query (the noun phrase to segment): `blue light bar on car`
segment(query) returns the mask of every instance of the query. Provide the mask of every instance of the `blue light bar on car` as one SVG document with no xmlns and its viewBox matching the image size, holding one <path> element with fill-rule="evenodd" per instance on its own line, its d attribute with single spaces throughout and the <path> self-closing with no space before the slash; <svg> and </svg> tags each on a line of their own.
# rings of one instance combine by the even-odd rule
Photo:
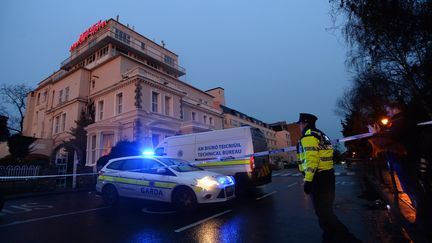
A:
<svg viewBox="0 0 432 243">
<path fill-rule="evenodd" d="M 148 156 L 154 156 L 154 152 L 150 150 L 146 150 L 142 152 L 143 155 Z"/>
</svg>

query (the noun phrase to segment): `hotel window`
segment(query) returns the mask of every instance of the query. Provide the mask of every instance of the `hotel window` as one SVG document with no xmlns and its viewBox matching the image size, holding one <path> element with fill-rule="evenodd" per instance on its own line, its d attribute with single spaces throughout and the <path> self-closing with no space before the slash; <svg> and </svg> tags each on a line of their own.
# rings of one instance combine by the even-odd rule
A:
<svg viewBox="0 0 432 243">
<path fill-rule="evenodd" d="M 203 117 L 203 123 L 206 124 L 207 124 L 207 117 L 205 114 Z"/>
<path fill-rule="evenodd" d="M 87 58 L 87 64 L 89 64 L 93 62 L 94 60 L 95 62 L 95 54 L 93 54 Z"/>
<path fill-rule="evenodd" d="M 69 87 L 66 87 L 65 90 L 65 97 L 64 101 L 68 101 L 69 99 Z"/>
<path fill-rule="evenodd" d="M 123 95 L 122 93 L 118 93 L 116 96 L 116 114 L 120 114 L 122 113 L 123 99 Z"/>
<path fill-rule="evenodd" d="M 40 93 L 38 93 L 37 98 L 37 105 L 41 104 L 40 103 L 40 95 L 41 97 Z"/>
<path fill-rule="evenodd" d="M 128 44 L 130 44 L 130 36 L 122 31 L 121 31 L 117 29 L 115 29 L 115 38 L 120 40 L 120 41 L 124 42 Z"/>
<path fill-rule="evenodd" d="M 98 115 L 99 113 L 98 118 L 99 120 L 103 120 L 103 114 L 104 110 L 103 112 L 104 105 L 104 101 L 102 100 L 98 102 Z"/>
<path fill-rule="evenodd" d="M 46 89 L 43 94 L 43 102 L 46 102 L 47 100 L 48 91 Z"/>
<path fill-rule="evenodd" d="M 113 145 L 114 141 L 114 134 L 103 134 L 102 137 L 102 150 L 101 155 L 103 156 L 109 154 Z"/>
<path fill-rule="evenodd" d="M 158 134 L 152 134 L 152 143 L 154 148 L 158 146 L 157 145 L 159 144 L 159 139 L 160 135 Z"/>
<path fill-rule="evenodd" d="M 169 116 L 170 114 L 171 116 L 171 97 L 165 96 L 165 115 Z"/>
<path fill-rule="evenodd" d="M 56 116 L 58 117 L 55 117 L 55 121 L 54 132 L 55 134 L 59 132 L 60 120 L 60 116 Z"/>
<path fill-rule="evenodd" d="M 156 69 L 159 69 L 159 67 L 156 63 L 149 61 L 147 61 L 147 64 L 152 67 Z"/>
<path fill-rule="evenodd" d="M 62 103 L 62 100 L 63 96 L 62 98 L 63 94 L 63 90 L 61 90 L 59 91 L 58 102 L 59 104 Z"/>
<path fill-rule="evenodd" d="M 158 112 L 158 100 L 159 94 L 155 92 L 152 92 L 152 111 L 154 112 Z"/>
<path fill-rule="evenodd" d="M 194 112 L 190 113 L 192 114 L 192 121 L 195 121 L 196 119 L 196 113 Z"/>
<path fill-rule="evenodd" d="M 96 163 L 96 135 L 93 135 L 91 138 L 91 161 L 92 163 Z"/>
<path fill-rule="evenodd" d="M 141 42 L 141 49 L 144 50 L 145 48 L 145 43 L 143 42 Z"/>
<path fill-rule="evenodd" d="M 53 89 L 52 94 L 51 105 L 51 109 L 54 105 L 55 97 L 55 92 Z"/>
<path fill-rule="evenodd" d="M 62 115 L 62 119 L 61 130 L 62 132 L 65 131 L 66 127 L 66 113 L 63 113 Z"/>
<path fill-rule="evenodd" d="M 235 120 L 230 120 L 231 125 L 234 126 L 238 127 L 239 126 L 239 122 Z"/>
<path fill-rule="evenodd" d="M 164 58 L 164 62 L 170 65 L 174 65 L 174 59 L 169 56 L 165 56 Z"/>
<path fill-rule="evenodd" d="M 211 117 L 209 117 L 209 121 L 210 125 L 213 125 L 213 118 Z"/>
<path fill-rule="evenodd" d="M 108 53 L 108 46 L 103 47 L 105 48 L 100 49 L 100 51 L 98 53 L 99 58 L 103 57 L 104 56 Z"/>
</svg>

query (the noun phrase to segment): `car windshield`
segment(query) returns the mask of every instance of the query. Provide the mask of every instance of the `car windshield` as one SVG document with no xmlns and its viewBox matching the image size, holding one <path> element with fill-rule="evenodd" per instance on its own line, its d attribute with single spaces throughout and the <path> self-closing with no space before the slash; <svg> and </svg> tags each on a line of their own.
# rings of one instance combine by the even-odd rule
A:
<svg viewBox="0 0 432 243">
<path fill-rule="evenodd" d="M 189 164 L 189 162 L 184 160 L 173 158 L 158 158 L 169 167 L 178 172 L 183 172 L 198 171 L 202 170 L 202 169 L 196 166 Z"/>
</svg>

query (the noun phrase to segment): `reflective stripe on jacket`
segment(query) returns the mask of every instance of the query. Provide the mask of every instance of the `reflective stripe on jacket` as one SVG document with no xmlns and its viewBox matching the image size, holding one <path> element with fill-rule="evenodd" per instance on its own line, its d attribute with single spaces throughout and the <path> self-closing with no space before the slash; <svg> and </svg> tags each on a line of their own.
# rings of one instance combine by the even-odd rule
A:
<svg viewBox="0 0 432 243">
<path fill-rule="evenodd" d="M 303 158 L 303 167 L 305 171 L 305 176 L 304 180 L 311 182 L 313 179 L 315 172 L 320 171 L 329 170 L 333 168 L 333 148 L 329 139 L 325 134 L 318 130 L 312 129 L 307 129 L 304 134 L 300 140 L 300 145 L 301 149 L 300 158 Z"/>
<path fill-rule="evenodd" d="M 301 141 L 299 140 L 296 146 L 297 154 L 297 160 L 298 168 L 301 173 L 304 173 L 305 170 L 304 165 L 304 156 L 303 149 L 301 145 Z"/>
</svg>

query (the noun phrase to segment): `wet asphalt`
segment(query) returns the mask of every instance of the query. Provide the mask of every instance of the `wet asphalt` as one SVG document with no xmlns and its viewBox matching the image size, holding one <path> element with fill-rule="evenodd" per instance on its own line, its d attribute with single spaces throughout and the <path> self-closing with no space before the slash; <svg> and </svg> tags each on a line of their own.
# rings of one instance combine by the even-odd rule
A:
<svg viewBox="0 0 432 243">
<path fill-rule="evenodd" d="M 93 192 L 81 192 L 25 198 L 7 201 L 4 208 L 0 213 L 0 242 L 267 242 L 321 242 L 321 232 L 309 197 L 303 193 L 302 177 L 292 168 L 273 172 L 273 182 L 227 203 L 202 205 L 197 211 L 186 213 L 176 212 L 170 204 L 140 201 L 141 200 L 122 200 L 118 205 L 108 207 L 104 205 L 102 199 Z M 337 166 L 335 212 L 339 218 L 355 236 L 365 242 L 392 242 L 394 231 L 385 228 L 392 219 L 384 207 L 374 207 L 374 197 L 365 198 L 358 195 L 364 195 L 365 189 L 361 178 L 353 172 Z"/>
</svg>

